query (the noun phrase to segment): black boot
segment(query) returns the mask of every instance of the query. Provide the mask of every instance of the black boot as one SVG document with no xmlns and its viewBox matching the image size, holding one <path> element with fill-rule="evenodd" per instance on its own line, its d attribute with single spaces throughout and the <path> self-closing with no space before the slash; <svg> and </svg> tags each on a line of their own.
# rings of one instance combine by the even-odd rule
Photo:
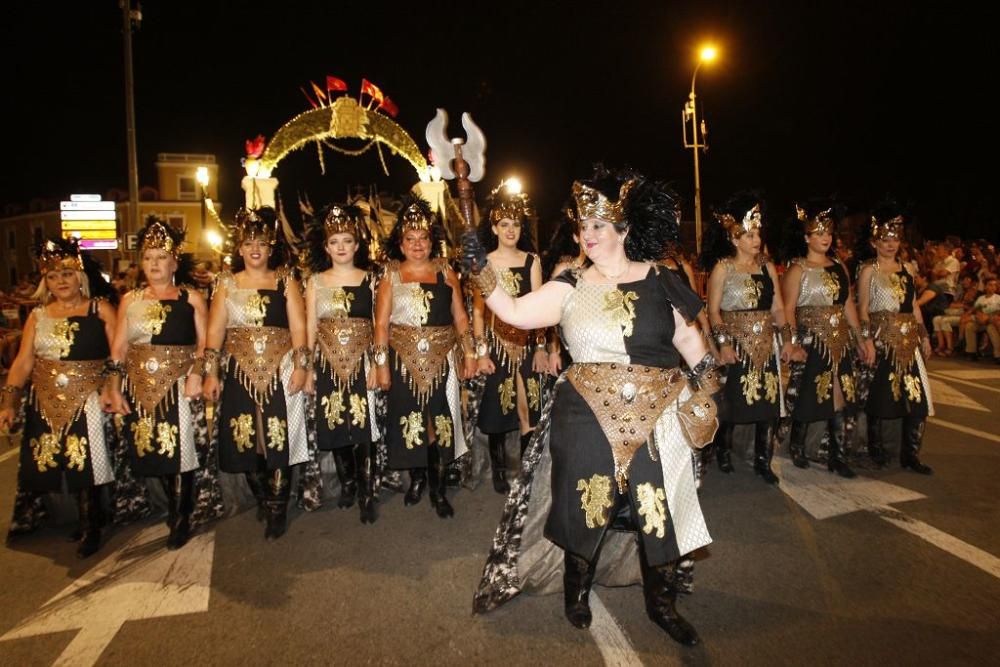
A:
<svg viewBox="0 0 1000 667">
<path fill-rule="evenodd" d="M 506 433 L 492 433 L 488 434 L 489 448 L 489 453 L 491 462 L 493 486 L 496 492 L 502 494 L 507 494 L 510 489 L 505 476 L 507 467 L 506 464 Z"/>
<path fill-rule="evenodd" d="M 770 467 L 773 454 L 774 421 L 763 421 L 755 423 L 755 449 L 754 470 L 756 474 L 761 476 L 766 483 L 777 486 L 779 480 Z"/>
<path fill-rule="evenodd" d="M 341 490 L 338 502 L 338 508 L 348 508 L 354 505 L 358 493 L 357 474 L 353 447 L 344 447 L 333 450 L 336 472 L 340 485 Z"/>
<path fill-rule="evenodd" d="M 404 505 L 411 506 L 420 503 L 427 480 L 427 469 L 422 467 L 418 467 L 410 469 L 410 485 L 404 497 Z"/>
<path fill-rule="evenodd" d="M 245 473 L 245 478 L 248 486 L 255 498 L 257 503 L 257 521 L 261 522 L 265 520 L 267 515 L 266 504 L 267 494 L 268 474 L 266 468 L 266 460 L 264 456 L 257 455 L 257 470 L 253 472 L 249 472 Z"/>
<path fill-rule="evenodd" d="M 100 489 L 96 485 L 78 490 L 78 501 L 79 521 L 81 529 L 81 537 L 77 551 L 77 557 L 81 559 L 87 558 L 99 550 L 101 541 L 100 512 Z"/>
<path fill-rule="evenodd" d="M 454 516 L 454 511 L 446 496 L 446 475 L 447 465 L 440 460 L 440 450 L 436 444 L 432 444 L 428 452 L 429 464 L 428 472 L 429 480 L 429 491 L 430 501 L 440 519 Z"/>
<path fill-rule="evenodd" d="M 566 550 L 564 568 L 564 612 L 566 617 L 573 626 L 580 629 L 589 628 L 592 620 L 592 615 L 589 605 L 589 595 L 596 567 L 596 561 L 592 563 Z"/>
<path fill-rule="evenodd" d="M 270 472 L 267 487 L 267 519 L 265 533 L 265 540 L 275 540 L 284 535 L 287 529 L 287 512 L 290 494 L 290 471 L 289 467 L 277 468 Z"/>
<path fill-rule="evenodd" d="M 650 566 L 646 559 L 644 550 L 640 540 L 639 551 L 644 595 L 647 613 L 650 619 L 665 631 L 677 642 L 686 646 L 698 645 L 700 639 L 694 627 L 680 615 L 675 606 L 678 590 L 675 574 L 676 561 L 658 566 Z"/>
<path fill-rule="evenodd" d="M 797 467 L 805 469 L 809 467 L 809 461 L 805 454 L 805 444 L 808 428 L 808 423 L 793 420 L 791 426 L 790 435 L 789 448 L 793 463 Z"/>
<path fill-rule="evenodd" d="M 900 460 L 901 466 L 909 469 L 919 474 L 928 475 L 934 474 L 932 468 L 922 463 L 919 459 L 918 455 L 921 447 L 925 423 L 925 417 L 904 417 L 902 426 L 903 430 Z"/>
<path fill-rule="evenodd" d="M 867 414 L 867 450 L 870 458 L 876 467 L 880 469 L 885 467 L 888 462 L 882 436 L 881 419 Z"/>
<path fill-rule="evenodd" d="M 168 501 L 168 515 L 167 524 L 170 531 L 166 545 L 168 550 L 177 550 L 186 544 L 190 536 L 190 518 L 193 511 L 194 500 L 193 495 L 193 470 L 179 475 L 168 475 L 161 478 Z"/>
<path fill-rule="evenodd" d="M 717 463 L 720 470 L 725 473 L 732 473 L 734 470 L 731 460 L 731 454 L 734 424 L 730 422 L 723 422 L 718 430 L 715 442 Z"/>
<path fill-rule="evenodd" d="M 374 489 L 375 485 L 375 474 L 374 470 L 375 462 L 375 445 L 369 442 L 358 444 L 355 449 L 355 459 L 357 474 L 358 500 L 361 522 L 366 524 L 375 522 L 377 517 L 375 506 L 376 501 Z"/>
<path fill-rule="evenodd" d="M 830 450 L 828 456 L 828 470 L 835 472 L 843 478 L 853 478 L 857 475 L 848 465 L 846 459 L 846 424 L 844 410 L 835 413 L 828 423 L 830 438 Z"/>
</svg>

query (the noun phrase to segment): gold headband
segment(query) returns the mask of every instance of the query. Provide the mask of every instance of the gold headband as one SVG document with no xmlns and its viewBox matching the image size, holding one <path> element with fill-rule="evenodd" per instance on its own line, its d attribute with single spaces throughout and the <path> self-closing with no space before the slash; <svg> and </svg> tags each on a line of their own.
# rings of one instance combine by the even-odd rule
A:
<svg viewBox="0 0 1000 667">
<path fill-rule="evenodd" d="M 730 237 L 735 240 L 741 238 L 745 233 L 760 230 L 762 226 L 762 218 L 759 202 L 745 213 L 742 222 L 738 223 L 732 214 L 716 214 L 717 219 L 727 231 Z"/>
<path fill-rule="evenodd" d="M 492 225 L 498 224 L 501 220 L 506 219 L 521 221 L 528 217 L 528 210 L 529 206 L 527 196 L 520 192 L 514 193 L 508 190 L 508 184 L 504 180 L 491 194 L 492 205 L 489 218 Z"/>
<path fill-rule="evenodd" d="M 598 190 L 577 181 L 573 183 L 572 190 L 579 216 L 579 220 L 590 218 L 599 218 L 614 223 L 624 222 L 626 218 L 625 207 L 629 193 L 639 179 L 633 178 L 622 184 L 619 193 L 618 201 L 612 205 L 605 195 Z"/>
<path fill-rule="evenodd" d="M 349 233 L 357 239 L 359 238 L 359 220 L 357 216 L 350 213 L 341 206 L 332 206 L 324 219 L 324 228 L 327 237 L 337 233 Z"/>
<path fill-rule="evenodd" d="M 249 240 L 262 240 L 273 246 L 276 242 L 276 230 L 254 211 L 250 209 L 242 208 L 236 212 L 232 233 L 237 244 Z"/>
<path fill-rule="evenodd" d="M 827 209 L 810 218 L 805 210 L 796 204 L 797 219 L 804 223 L 804 230 L 806 234 L 821 233 L 833 233 L 834 221 L 832 214 L 832 208 Z"/>
<path fill-rule="evenodd" d="M 409 205 L 404 211 L 402 217 L 402 231 L 419 230 L 429 231 L 432 223 L 431 217 L 427 215 L 426 211 L 416 202 Z"/>
<path fill-rule="evenodd" d="M 81 256 L 70 251 L 65 250 L 57 244 L 52 241 L 46 241 L 42 247 L 41 251 L 38 258 L 39 270 L 43 276 L 51 271 L 71 270 L 78 271 L 83 271 L 83 264 Z"/>
<path fill-rule="evenodd" d="M 897 216 L 885 222 L 879 222 L 874 215 L 871 219 L 871 237 L 877 240 L 902 239 L 904 220 L 902 214 Z"/>
<path fill-rule="evenodd" d="M 174 240 L 163 222 L 156 220 L 147 225 L 144 235 L 141 252 L 151 249 L 158 249 L 163 250 L 176 257 L 180 249 L 179 244 L 175 244 Z"/>
</svg>

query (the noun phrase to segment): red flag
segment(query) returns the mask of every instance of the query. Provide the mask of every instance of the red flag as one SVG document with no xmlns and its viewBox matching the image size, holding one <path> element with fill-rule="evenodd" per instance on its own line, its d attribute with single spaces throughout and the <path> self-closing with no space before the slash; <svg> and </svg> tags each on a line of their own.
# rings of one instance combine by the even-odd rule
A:
<svg viewBox="0 0 1000 667">
<path fill-rule="evenodd" d="M 262 135 L 258 135 L 254 140 L 245 140 L 245 146 L 247 157 L 254 158 L 259 158 L 263 153 L 265 146 L 265 137 Z"/>
<path fill-rule="evenodd" d="M 327 97 L 325 92 L 318 86 L 314 82 L 310 82 L 315 95 L 316 95 L 317 100 L 324 104 L 327 102 Z"/>
<path fill-rule="evenodd" d="M 384 109 L 386 113 L 390 116 L 394 118 L 397 116 L 399 110 L 397 105 L 386 95 L 379 103 L 378 109 Z"/>
<path fill-rule="evenodd" d="M 335 77 L 327 75 L 326 82 L 327 92 L 334 91 L 348 91 L 348 86 L 344 81 Z"/>
<path fill-rule="evenodd" d="M 304 88 L 300 86 L 300 90 L 309 102 L 313 109 L 320 107 L 309 95 Z"/>
<path fill-rule="evenodd" d="M 361 93 L 369 95 L 373 99 L 381 103 L 383 102 L 384 96 L 379 88 L 365 79 L 362 79 L 361 89 Z"/>
</svg>

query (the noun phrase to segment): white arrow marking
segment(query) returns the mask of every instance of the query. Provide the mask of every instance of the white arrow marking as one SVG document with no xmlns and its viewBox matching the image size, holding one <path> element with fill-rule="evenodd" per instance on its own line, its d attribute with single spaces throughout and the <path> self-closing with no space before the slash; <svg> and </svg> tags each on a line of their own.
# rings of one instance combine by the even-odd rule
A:
<svg viewBox="0 0 1000 667">
<path fill-rule="evenodd" d="M 609 667 L 641 667 L 642 663 L 621 626 L 615 621 L 594 591 L 590 592 L 589 602 L 592 614 L 592 621 L 589 629 L 604 660 L 605 665 Z"/>
<path fill-rule="evenodd" d="M 56 660 L 54 665 L 93 666 L 125 621 L 203 612 L 208 610 L 215 532 L 196 535 L 179 551 L 166 551 L 164 544 L 167 526 L 160 524 L 141 531 L 126 544 L 45 604 L 32 616 L 1 637 L 0 641 L 80 629 L 78 633 Z"/>
<path fill-rule="evenodd" d="M 936 370 L 935 374 L 956 378 L 968 380 L 1000 380 L 1000 370 L 991 370 L 982 369 L 978 370 Z"/>
<path fill-rule="evenodd" d="M 775 459 L 773 463 L 782 478 L 780 488 L 813 517 L 820 520 L 857 511 L 868 511 L 996 577 L 1000 579 L 1000 560 L 991 554 L 892 508 L 890 504 L 926 498 L 920 493 L 877 480 L 863 478 L 845 479 L 814 467 L 805 470 L 789 465 L 782 459 Z"/>
<path fill-rule="evenodd" d="M 968 427 L 963 425 L 940 419 L 936 417 L 928 417 L 928 422 L 940 426 L 978 437 L 984 439 L 996 442 L 1000 442 L 1000 436 Z"/>
<path fill-rule="evenodd" d="M 1000 393 L 1000 388 L 996 388 L 962 379 L 935 371 L 927 374 L 931 376 L 945 379 L 951 382 L 967 385 L 981 390 L 996 393 Z M 980 371 L 969 371 L 972 372 L 982 372 Z"/>
<path fill-rule="evenodd" d="M 931 392 L 934 404 L 941 404 L 955 406 L 983 412 L 989 412 L 990 410 L 964 393 L 953 387 L 945 382 L 932 377 L 930 378 Z"/>
</svg>

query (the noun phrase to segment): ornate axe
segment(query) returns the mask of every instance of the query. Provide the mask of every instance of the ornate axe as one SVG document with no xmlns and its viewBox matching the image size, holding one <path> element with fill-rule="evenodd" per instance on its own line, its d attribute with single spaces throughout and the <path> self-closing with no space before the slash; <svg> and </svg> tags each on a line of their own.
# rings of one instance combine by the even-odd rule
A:
<svg viewBox="0 0 1000 667">
<path fill-rule="evenodd" d="M 484 174 L 486 141 L 485 136 L 466 111 L 462 116 L 462 125 L 467 135 L 467 139 L 447 137 L 448 116 L 445 110 L 439 108 L 434 118 L 427 125 L 425 136 L 443 178 L 447 180 L 457 179 L 460 209 L 463 215 L 466 229 L 474 228 L 473 212 L 475 199 L 472 184 L 481 180 Z M 447 157 L 453 152 L 454 156 L 453 161 Z"/>
</svg>

